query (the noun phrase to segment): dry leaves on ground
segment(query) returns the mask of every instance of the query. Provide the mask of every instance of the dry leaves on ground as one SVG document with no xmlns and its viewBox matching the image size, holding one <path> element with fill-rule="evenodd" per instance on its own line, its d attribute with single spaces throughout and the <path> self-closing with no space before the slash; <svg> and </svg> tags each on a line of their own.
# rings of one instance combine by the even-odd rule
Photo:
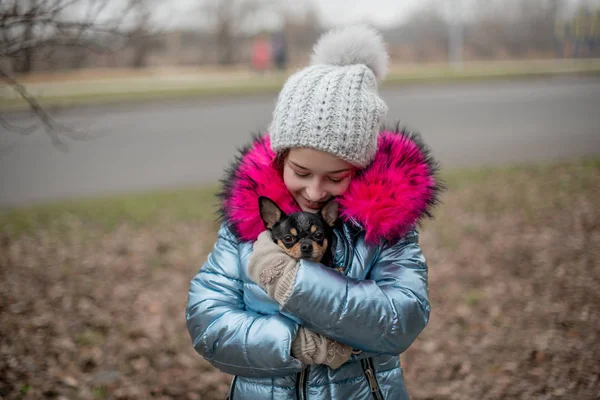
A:
<svg viewBox="0 0 600 400">
<path fill-rule="evenodd" d="M 413 399 L 600 399 L 600 212 L 596 204 L 600 194 L 599 185 L 557 186 L 564 179 L 570 182 L 579 180 L 577 169 L 559 169 L 541 178 L 524 173 L 453 187 L 443 196 L 444 204 L 437 211 L 438 218 L 423 229 L 420 242 L 430 265 L 430 297 L 433 309 L 429 325 L 402 358 L 407 385 Z M 91 399 L 224 399 L 231 378 L 219 372 L 194 353 L 185 325 L 185 307 L 189 282 L 212 248 L 216 224 L 180 223 L 138 228 L 125 224 L 107 233 L 74 221 L 60 232 L 45 228 L 29 235 L 0 237 L 0 338 L 0 399 L 74 398 Z M 600 182 L 600 170 L 594 168 L 588 182 Z"/>
</svg>

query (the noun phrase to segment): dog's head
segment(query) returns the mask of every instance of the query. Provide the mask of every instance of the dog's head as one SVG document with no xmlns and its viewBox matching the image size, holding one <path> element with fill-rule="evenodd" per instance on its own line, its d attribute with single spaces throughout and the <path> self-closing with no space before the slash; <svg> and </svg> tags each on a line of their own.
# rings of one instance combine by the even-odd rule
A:
<svg viewBox="0 0 600 400">
<path fill-rule="evenodd" d="M 308 259 L 316 262 L 320 262 L 332 242 L 333 228 L 338 216 L 338 203 L 334 200 L 329 201 L 318 213 L 302 212 L 297 212 L 287 215 L 282 211 L 276 203 L 267 197 L 261 196 L 259 200 L 260 215 L 266 227 L 271 233 L 274 241 L 292 257 L 296 259 Z"/>
</svg>

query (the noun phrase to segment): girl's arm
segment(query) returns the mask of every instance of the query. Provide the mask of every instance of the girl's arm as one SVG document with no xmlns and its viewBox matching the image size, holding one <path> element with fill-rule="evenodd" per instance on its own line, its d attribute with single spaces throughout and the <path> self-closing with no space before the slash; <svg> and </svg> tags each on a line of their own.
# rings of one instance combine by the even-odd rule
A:
<svg viewBox="0 0 600 400">
<path fill-rule="evenodd" d="M 240 276 L 238 242 L 224 224 L 219 231 L 217 241 L 208 259 L 191 282 L 186 313 L 187 325 L 196 351 L 221 371 L 235 375 L 246 376 L 269 377 L 296 373 L 302 370 L 304 364 L 290 355 L 291 344 L 298 331 L 298 324 L 290 319 L 280 314 L 270 315 L 262 315 L 245 309 L 243 298 L 243 282 Z"/>
<path fill-rule="evenodd" d="M 427 275 L 427 264 L 418 244 L 418 235 L 414 232 L 395 244 L 382 248 L 375 263 L 364 279 L 359 280 L 346 277 L 320 264 L 302 260 L 299 264 L 294 283 L 288 296 L 281 306 L 282 313 L 289 313 L 303 325 L 314 331 L 363 351 L 376 353 L 399 354 L 407 349 L 426 325 L 429 319 L 430 307 L 428 300 Z M 358 268 L 363 265 L 353 265 L 349 268 Z M 363 260 L 359 257 L 358 264 Z"/>
</svg>

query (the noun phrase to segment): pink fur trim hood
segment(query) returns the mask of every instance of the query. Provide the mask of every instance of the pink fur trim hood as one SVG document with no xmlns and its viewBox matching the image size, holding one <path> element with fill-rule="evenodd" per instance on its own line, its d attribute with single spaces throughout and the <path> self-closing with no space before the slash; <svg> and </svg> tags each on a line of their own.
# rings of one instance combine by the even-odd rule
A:
<svg viewBox="0 0 600 400">
<path fill-rule="evenodd" d="M 437 204 L 441 186 L 436 177 L 438 167 L 418 134 L 397 129 L 381 131 L 378 140 L 378 151 L 372 163 L 357 173 L 345 194 L 337 198 L 340 205 L 340 215 L 343 221 L 354 225 L 365 231 L 365 241 L 369 244 L 377 244 L 382 241 L 394 241 L 402 237 L 425 217 L 431 217 L 431 208 Z M 259 214 L 258 196 L 267 196 L 274 200 L 287 214 L 301 210 L 287 189 L 279 172 L 274 165 L 275 153 L 271 150 L 269 136 L 265 135 L 254 139 L 241 153 L 228 172 L 228 176 L 223 182 L 221 213 L 223 218 L 230 226 L 235 235 L 242 241 L 254 241 L 265 228 Z"/>
</svg>

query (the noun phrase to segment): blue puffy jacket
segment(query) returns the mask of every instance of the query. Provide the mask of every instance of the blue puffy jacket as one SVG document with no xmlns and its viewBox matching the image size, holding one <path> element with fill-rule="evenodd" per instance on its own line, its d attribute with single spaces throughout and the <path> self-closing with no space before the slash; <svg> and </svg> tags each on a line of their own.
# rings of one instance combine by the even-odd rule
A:
<svg viewBox="0 0 600 400">
<path fill-rule="evenodd" d="M 337 244 L 333 254 L 333 266 L 326 266 L 305 260 L 300 261 L 295 283 L 288 301 L 281 305 L 267 296 L 266 292 L 248 277 L 247 266 L 256 232 L 251 228 L 257 225 L 263 227 L 259 217 L 248 223 L 252 211 L 258 212 L 258 201 L 254 206 L 247 201 L 248 190 L 272 197 L 288 195 L 285 187 L 273 188 L 273 175 L 262 177 L 271 164 L 262 152 L 269 152 L 268 137 L 257 138 L 234 165 L 225 189 L 223 207 L 225 221 L 220 228 L 216 243 L 206 262 L 191 282 L 187 310 L 187 323 L 196 351 L 221 371 L 234 375 L 229 395 L 233 399 L 408 399 L 398 355 L 406 350 L 426 325 L 430 314 L 427 284 L 427 264 L 418 244 L 418 234 L 412 227 L 436 200 L 435 165 L 416 136 L 400 132 L 386 135 L 397 144 L 399 154 L 387 153 L 383 161 L 389 162 L 391 157 L 406 157 L 425 166 L 430 197 L 424 199 L 427 207 L 423 210 L 396 211 L 399 223 L 412 222 L 411 226 L 386 225 L 380 218 L 390 210 L 380 210 L 379 219 L 356 210 L 347 201 L 356 202 L 362 184 L 373 179 L 367 171 L 355 179 L 359 185 L 349 190 L 354 197 L 337 199 L 347 207 L 342 211 L 343 219 L 335 230 Z M 291 346 L 300 325 L 354 348 L 357 354 L 335 371 L 324 365 L 305 365 L 291 355 Z M 404 179 L 420 185 L 419 178 L 412 175 L 417 168 L 410 167 Z M 249 203 L 247 213 L 239 209 L 240 199 Z M 403 198 L 399 204 L 422 204 Z M 392 179 L 398 179 L 399 170 L 394 170 Z M 344 275 L 331 269 L 343 268 Z M 379 149 L 385 149 L 386 142 L 380 142 Z M 413 156 L 415 148 L 422 159 Z M 407 161 L 396 165 L 411 166 Z M 409 190 L 407 195 L 414 196 L 416 192 Z M 264 164 L 254 165 L 259 158 Z M 411 220 L 407 214 L 417 215 Z M 278 204 L 287 203 L 280 198 Z"/>
</svg>

